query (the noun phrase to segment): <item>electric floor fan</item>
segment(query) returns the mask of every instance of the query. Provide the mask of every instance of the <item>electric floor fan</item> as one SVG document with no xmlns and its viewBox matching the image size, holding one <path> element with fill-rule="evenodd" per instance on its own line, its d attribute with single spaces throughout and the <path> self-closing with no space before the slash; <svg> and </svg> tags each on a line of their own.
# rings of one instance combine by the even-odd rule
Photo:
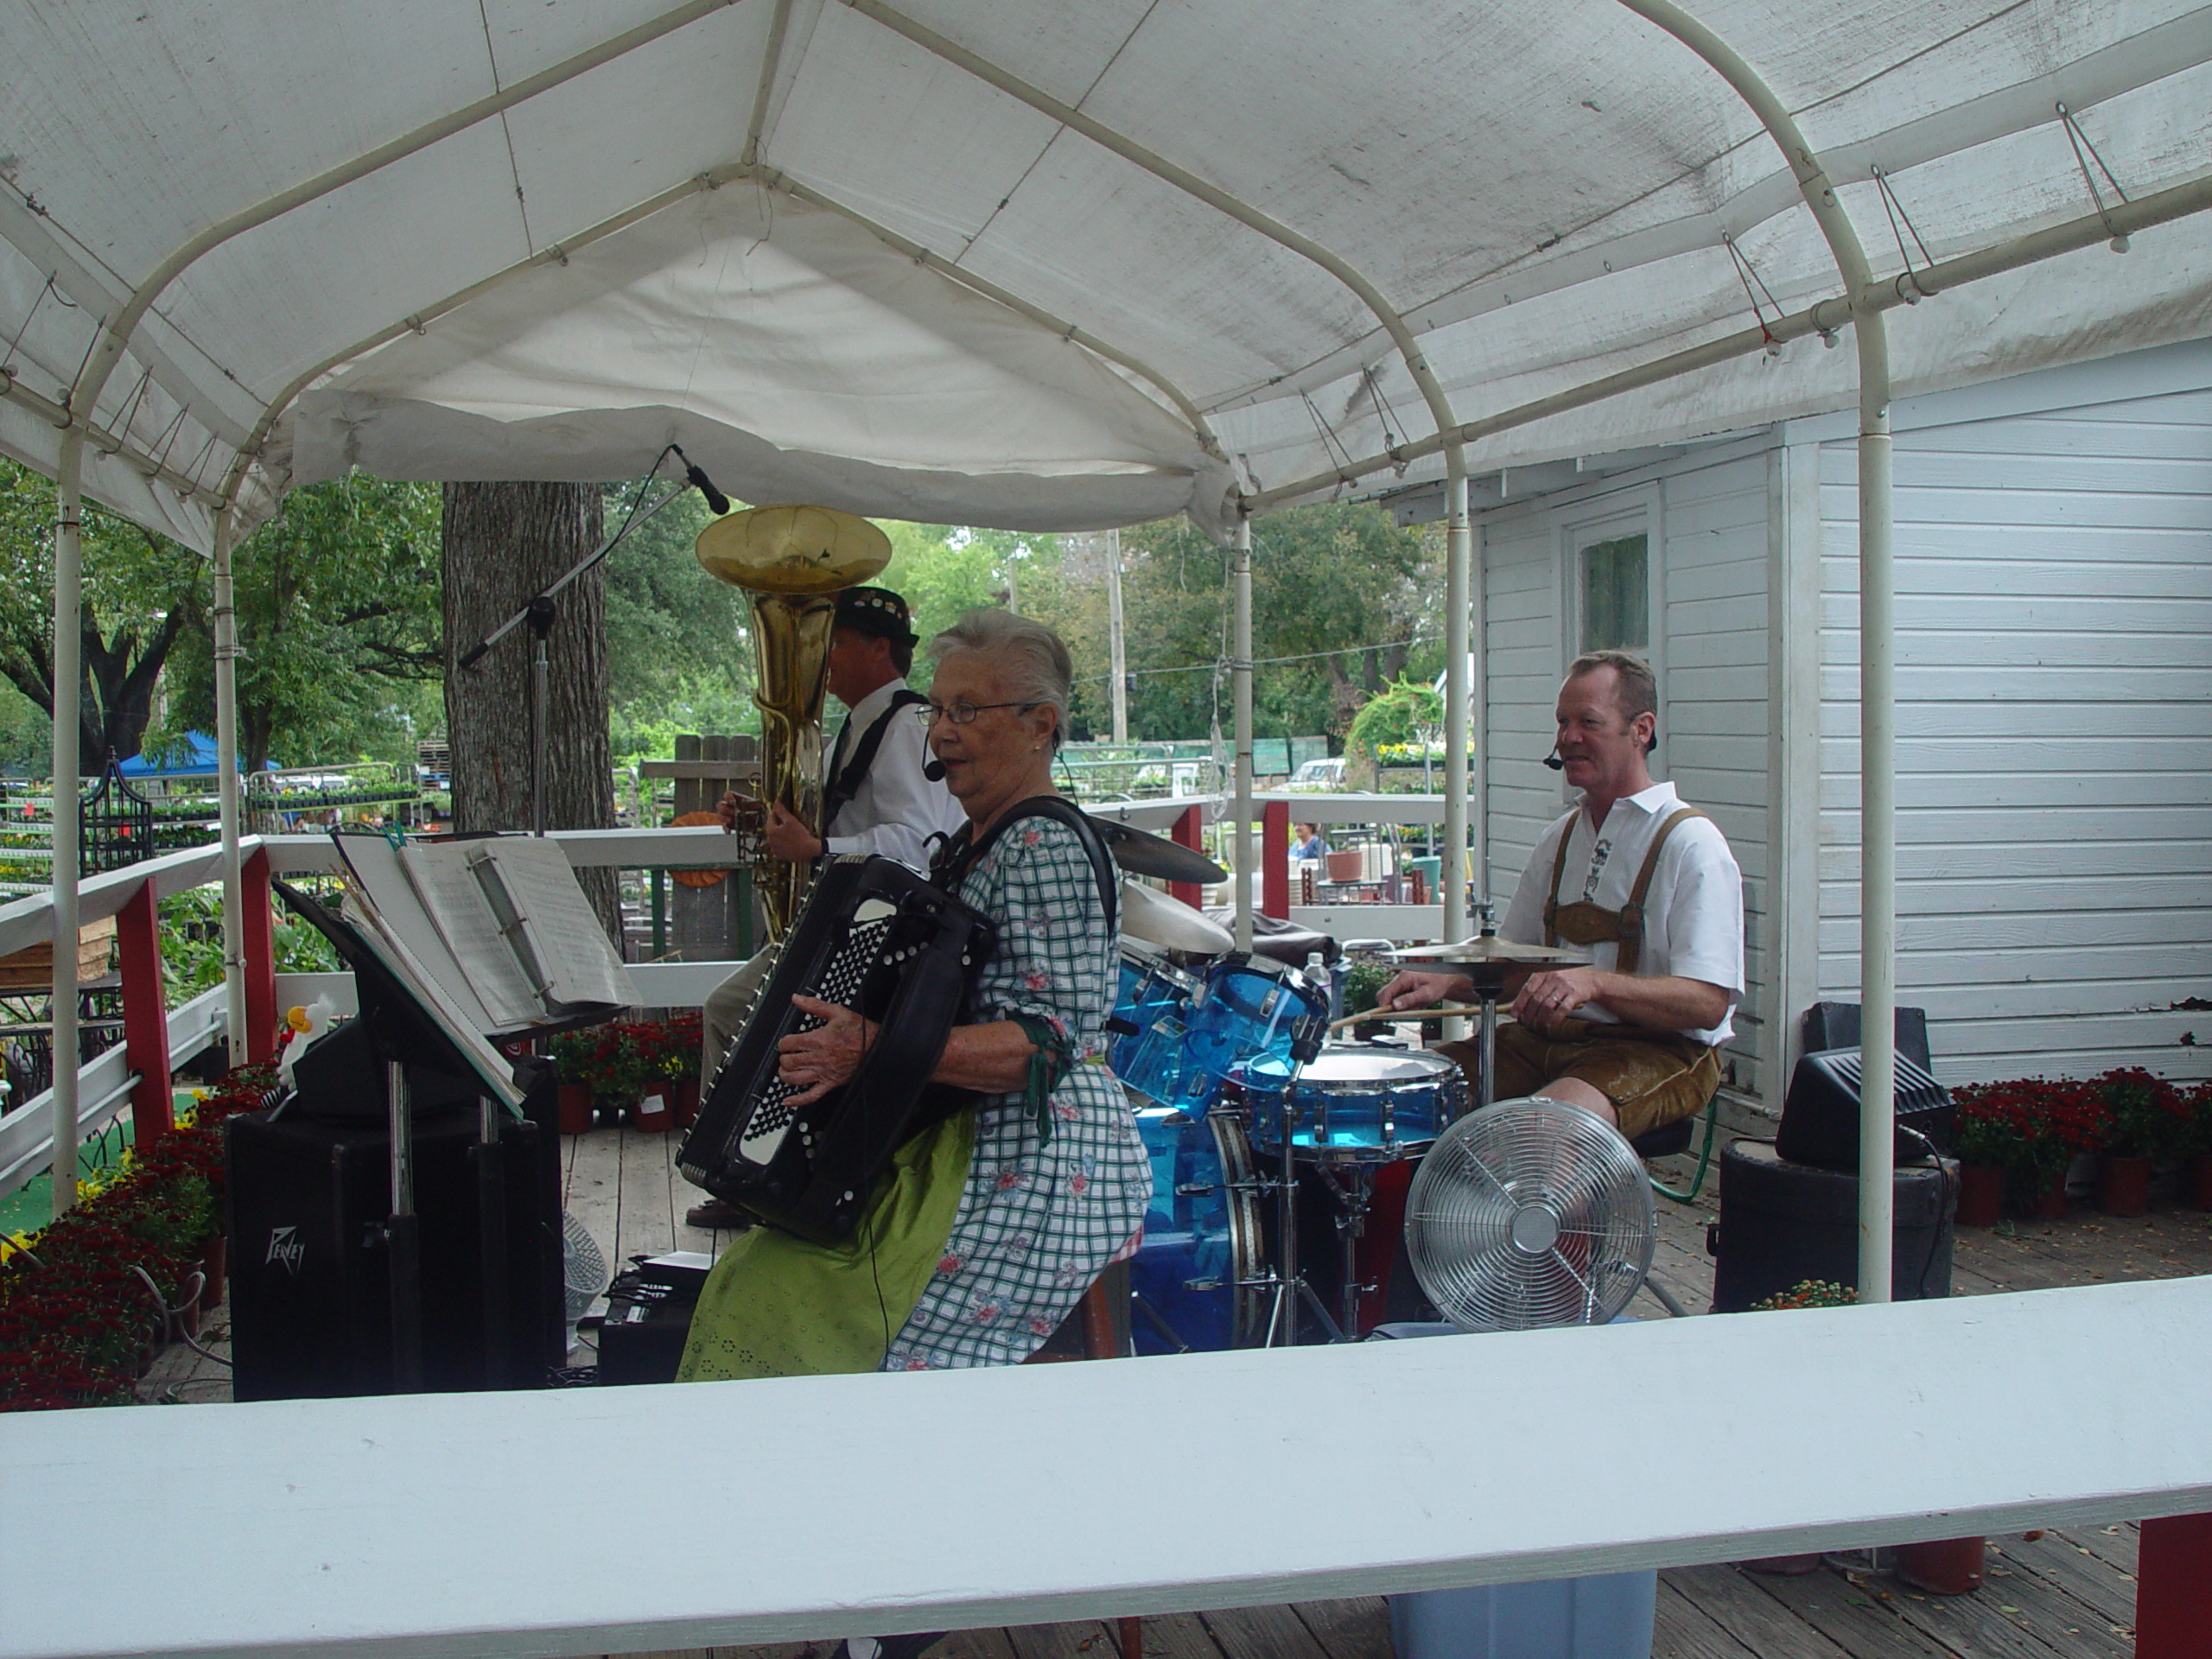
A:
<svg viewBox="0 0 2212 1659">
<path fill-rule="evenodd" d="M 1440 1314 L 1464 1330 L 1521 1329 L 1609 1321 L 1627 1306 L 1649 1272 L 1656 1237 L 1654 1203 L 1642 1161 L 1617 1130 L 1586 1111 L 1541 1097 L 1503 1101 L 1459 1118 L 1441 1134 L 1420 1166 L 1408 1194 L 1405 1236 L 1414 1275 Z"/>
</svg>

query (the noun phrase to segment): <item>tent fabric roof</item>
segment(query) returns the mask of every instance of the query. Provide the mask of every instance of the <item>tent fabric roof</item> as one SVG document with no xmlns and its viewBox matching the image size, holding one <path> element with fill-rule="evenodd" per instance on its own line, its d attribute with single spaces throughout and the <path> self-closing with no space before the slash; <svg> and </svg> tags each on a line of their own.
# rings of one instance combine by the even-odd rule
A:
<svg viewBox="0 0 2212 1659">
<path fill-rule="evenodd" d="M 247 518 L 267 513 L 285 487 L 358 464 L 389 477 L 626 478 L 675 440 L 734 495 L 813 500 L 879 515 L 1037 529 L 1096 527 L 1183 511 L 1218 529 L 1237 490 L 1276 489 L 1434 431 L 1433 415 L 1379 320 L 1338 276 L 955 60 L 962 49 L 1350 262 L 1406 318 L 1461 423 L 1495 414 L 1840 292 L 1835 264 L 1779 152 L 1745 102 L 1686 48 L 1611 0 L 1532 8 L 1492 0 L 1230 0 L 1183 6 L 1144 0 L 696 0 L 656 36 L 213 245 L 162 290 L 96 403 L 89 493 L 202 548 L 223 474 L 276 407 L 240 495 Z M 9 348 L 0 449 L 51 472 L 61 403 L 100 325 L 162 262 L 211 226 L 671 13 L 670 0 L 385 0 L 346 8 L 10 0 L 0 150 L 0 325 Z M 1819 152 L 1879 276 L 2063 223 L 2107 204 L 2212 174 L 2212 7 L 2165 0 L 1700 0 L 1696 15 L 1760 72 Z M 1959 289 L 1889 318 L 1899 395 L 2212 332 L 2212 260 L 2201 225 L 2182 225 Z M 1804 340 L 1480 439 L 1469 455 L 1478 470 L 1671 441 L 1850 404 L 1853 354 Z"/>
</svg>

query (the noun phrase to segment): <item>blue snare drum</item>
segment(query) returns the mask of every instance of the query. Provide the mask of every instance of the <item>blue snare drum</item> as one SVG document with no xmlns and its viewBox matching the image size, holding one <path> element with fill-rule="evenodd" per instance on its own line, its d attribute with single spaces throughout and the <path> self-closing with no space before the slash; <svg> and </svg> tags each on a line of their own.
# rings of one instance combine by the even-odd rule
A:
<svg viewBox="0 0 2212 1659">
<path fill-rule="evenodd" d="M 1131 1263 L 1132 1292 L 1141 1300 L 1131 1320 L 1134 1344 L 1140 1354 L 1165 1354 L 1191 1350 L 1213 1351 L 1256 1344 L 1264 1326 L 1265 1298 L 1251 1283 L 1261 1273 L 1263 1248 L 1249 1142 L 1230 1114 L 1216 1114 L 1201 1120 L 1170 1108 L 1145 1108 L 1136 1112 L 1141 1135 L 1151 1158 L 1154 1186 L 1140 1249 Z"/>
<path fill-rule="evenodd" d="M 1188 1063 L 1212 1080 L 1230 1080 L 1257 1062 L 1273 1062 L 1289 1068 L 1294 1046 L 1303 1039 L 1318 1046 L 1329 1017 L 1326 996 L 1296 971 L 1263 957 L 1244 960 L 1225 959 L 1211 966 L 1185 1017 Z"/>
<path fill-rule="evenodd" d="M 1252 1144 L 1271 1154 L 1280 1147 L 1275 1099 L 1289 1083 L 1292 1154 L 1300 1160 L 1343 1163 L 1389 1163 L 1417 1154 L 1465 1107 L 1466 1080 L 1455 1063 L 1432 1052 L 1332 1045 L 1294 1074 L 1288 1062 L 1270 1058 L 1249 1065 L 1243 1079 L 1250 1111 Z"/>
<path fill-rule="evenodd" d="M 1120 945 L 1119 987 L 1112 1019 L 1109 1064 L 1117 1078 L 1153 1102 L 1167 1106 L 1179 1103 L 1186 1093 L 1186 1068 L 1183 1052 L 1183 1014 L 1201 985 L 1199 979 L 1142 944 L 1125 938 Z M 1210 1089 L 1199 1110 L 1211 1103 Z M 1155 1031 L 1165 1021 L 1168 1029 Z"/>
</svg>

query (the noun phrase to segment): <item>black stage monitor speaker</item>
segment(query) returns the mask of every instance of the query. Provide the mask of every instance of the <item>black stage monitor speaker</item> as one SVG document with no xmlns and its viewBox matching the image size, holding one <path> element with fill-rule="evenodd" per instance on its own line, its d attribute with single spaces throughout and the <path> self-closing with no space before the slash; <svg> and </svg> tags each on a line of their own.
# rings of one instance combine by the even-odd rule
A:
<svg viewBox="0 0 2212 1659">
<path fill-rule="evenodd" d="M 1801 1021 L 1802 1050 L 1808 1052 L 1856 1047 L 1861 1046 L 1861 1005 L 1855 1002 L 1829 1001 L 1813 1003 L 1807 1009 Z M 1894 1008 L 1893 1037 L 1896 1052 L 1928 1071 L 1932 1067 L 1925 1012 L 1918 1007 L 1898 1006 Z"/>
<path fill-rule="evenodd" d="M 1854 1047 L 1802 1054 L 1796 1065 L 1775 1142 L 1777 1153 L 1786 1161 L 1855 1174 L 1859 1166 L 1859 1136 L 1863 1058 L 1860 1049 Z M 1924 1067 L 1899 1052 L 1895 1059 L 1895 1160 L 1901 1165 L 1948 1150 L 1954 1107 L 1948 1092 Z"/>
<path fill-rule="evenodd" d="M 599 1338 L 597 1382 L 601 1385 L 671 1382 L 676 1379 L 696 1300 L 713 1261 L 702 1252 L 673 1252 L 659 1257 L 637 1259 L 616 1276 L 607 1294 L 608 1306 Z"/>
<path fill-rule="evenodd" d="M 381 1232 L 391 1211 L 390 1149 L 384 1127 L 289 1113 L 242 1116 L 226 1124 L 226 1174 L 232 1255 L 234 1397 L 240 1401 L 391 1393 L 394 1376 L 388 1254 Z M 540 1123 L 503 1117 L 504 1260 L 493 1264 L 504 1277 L 504 1363 L 488 1376 L 493 1320 L 484 1292 L 486 1243 L 481 1235 L 474 1109 L 427 1112 L 414 1120 L 414 1186 L 419 1230 L 423 1387 L 435 1391 L 540 1387 L 565 1357 L 556 1140 Z"/>
</svg>

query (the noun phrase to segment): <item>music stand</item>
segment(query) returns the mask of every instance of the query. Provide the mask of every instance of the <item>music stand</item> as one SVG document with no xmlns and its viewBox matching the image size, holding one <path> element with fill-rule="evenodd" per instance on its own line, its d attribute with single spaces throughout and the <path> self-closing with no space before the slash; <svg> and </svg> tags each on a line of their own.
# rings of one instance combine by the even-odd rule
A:
<svg viewBox="0 0 2212 1659">
<path fill-rule="evenodd" d="M 342 916 L 278 878 L 270 886 L 290 910 L 321 934 L 355 976 L 359 1015 L 384 1066 L 389 1141 L 391 1209 L 383 1231 L 388 1249 L 394 1382 L 398 1392 L 420 1392 L 423 1384 L 419 1228 L 414 1205 L 412 1104 L 406 1077 L 407 1063 L 423 1064 L 497 1086 L 482 1065 L 391 968 L 363 934 Z M 478 1154 L 487 1384 L 504 1375 L 507 1351 L 505 1180 L 498 1103 L 492 1090 L 479 1089 Z"/>
</svg>

